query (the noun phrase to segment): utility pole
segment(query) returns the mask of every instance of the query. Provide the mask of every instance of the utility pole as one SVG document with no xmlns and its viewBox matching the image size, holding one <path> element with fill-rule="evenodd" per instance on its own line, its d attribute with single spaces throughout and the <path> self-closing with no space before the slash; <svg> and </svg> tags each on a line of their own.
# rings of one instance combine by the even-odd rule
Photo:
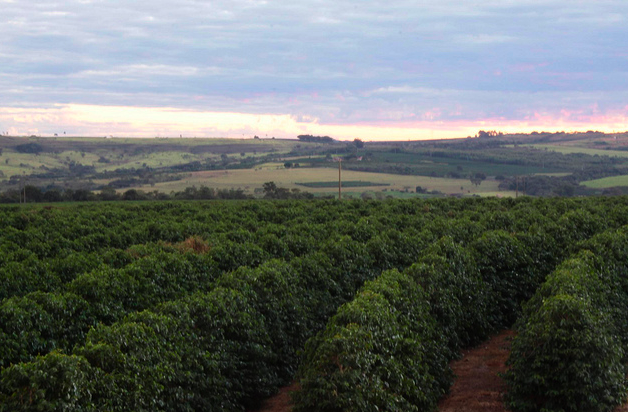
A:
<svg viewBox="0 0 628 412">
<path fill-rule="evenodd" d="M 338 168 L 339 176 L 339 187 L 338 185 L 339 191 L 339 195 L 338 199 L 341 200 L 341 192 L 342 188 L 341 179 L 341 165 L 342 159 L 340 158 L 339 157 L 338 162 L 339 170 Z"/>
<path fill-rule="evenodd" d="M 518 198 L 518 176 L 515 176 L 516 186 L 516 198 Z"/>
</svg>

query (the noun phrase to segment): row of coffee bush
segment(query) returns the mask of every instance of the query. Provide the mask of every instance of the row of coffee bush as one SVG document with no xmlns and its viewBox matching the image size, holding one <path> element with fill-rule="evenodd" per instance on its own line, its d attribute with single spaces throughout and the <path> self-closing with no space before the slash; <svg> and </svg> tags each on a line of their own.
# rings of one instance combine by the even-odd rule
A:
<svg viewBox="0 0 628 412">
<path fill-rule="evenodd" d="M 461 349 L 478 343 L 494 331 L 511 325 L 520 315 L 520 305 L 530 299 L 549 272 L 573 250 L 593 243 L 608 253 L 614 253 L 601 239 L 609 240 L 609 234 L 599 235 L 588 243 L 575 244 L 599 231 L 587 224 L 588 219 L 579 219 L 568 235 L 557 237 L 533 228 L 528 233 L 513 234 L 502 231 L 485 232 L 465 248 L 446 238 L 434 244 L 425 251 L 417 264 L 402 272 L 386 272 L 376 280 L 364 286 L 353 301 L 341 307 L 322 332 L 308 342 L 300 375 L 300 390 L 294 395 L 295 411 L 418 411 L 434 409 L 438 401 L 449 389 L 451 374 L 448 363 L 459 355 Z M 628 307 L 628 302 L 615 299 L 609 307 Z M 612 370 L 615 377 L 622 376 L 623 368 Z M 530 388 L 528 395 L 534 397 L 539 388 Z M 626 324 L 623 308 L 618 318 Z M 524 359 L 518 365 L 528 365 L 531 359 Z M 614 241 L 615 250 L 622 245 L 622 241 Z M 598 295 L 603 296 L 613 288 L 609 287 Z M 628 292 L 628 281 L 622 286 Z M 611 260 L 601 259 L 607 266 Z M 536 405 L 528 411 L 541 409 Z M 615 267 L 609 273 L 619 273 Z"/>
<path fill-rule="evenodd" d="M 0 410 L 32 410 L 54 404 L 60 409 L 85 410 L 242 411 L 271 394 L 280 385 L 292 378 L 297 362 L 297 349 L 303 346 L 311 330 L 319 330 L 349 292 L 338 288 L 340 284 L 355 288 L 354 283 L 344 283 L 342 277 L 358 278 L 362 272 L 353 263 L 336 261 L 319 253 L 287 262 L 271 260 L 254 269 L 244 267 L 219 277 L 209 292 L 196 292 L 179 299 L 162 303 L 149 310 L 134 312 L 108 326 L 101 324 L 89 330 L 84 343 L 67 354 L 58 351 L 4 368 L 0 385 Z M 335 269 L 343 265 L 348 272 Z M 351 262 L 360 262 L 355 255 Z"/>
<path fill-rule="evenodd" d="M 295 395 L 295 411 L 420 411 L 433 410 L 439 400 L 448 390 L 453 380 L 449 362 L 458 356 L 461 349 L 481 342 L 493 331 L 503 326 L 518 315 L 517 299 L 527 299 L 543 278 L 544 266 L 531 264 L 534 252 L 515 236 L 502 231 L 486 233 L 467 248 L 448 238 L 443 238 L 426 249 L 416 264 L 402 272 L 388 271 L 362 288 L 353 301 L 342 306 L 323 331 L 307 343 L 303 364 L 300 371 L 300 389 Z"/>
<path fill-rule="evenodd" d="M 350 202 L 309 201 L 305 202 L 181 203 L 85 206 L 63 209 L 11 209 L 0 217 L 0 225 L 9 235 L 0 239 L 3 299 L 0 303 L 0 410 L 245 410 L 292 378 L 299 364 L 298 351 L 306 345 L 310 354 L 317 345 L 304 343 L 325 325 L 341 304 L 352 299 L 364 282 L 396 267 L 399 275 L 421 278 L 429 325 L 435 325 L 438 358 L 428 361 L 436 393 L 445 389 L 451 372 L 435 373 L 463 347 L 479 342 L 490 330 L 510 324 L 519 314 L 519 301 L 529 298 L 543 278 L 570 249 L 571 245 L 603 230 L 627 223 L 626 207 L 616 199 L 564 200 L 465 199 L 424 201 Z"/>
<path fill-rule="evenodd" d="M 627 388 L 626 379 L 628 354 L 628 227 L 617 231 L 610 231 L 590 239 L 579 246 L 580 252 L 571 259 L 564 262 L 547 280 L 525 306 L 524 314 L 517 322 L 519 333 L 514 341 L 509 361 L 510 368 L 506 376 L 508 391 L 507 401 L 512 411 L 608 411 L 625 400 Z"/>
</svg>

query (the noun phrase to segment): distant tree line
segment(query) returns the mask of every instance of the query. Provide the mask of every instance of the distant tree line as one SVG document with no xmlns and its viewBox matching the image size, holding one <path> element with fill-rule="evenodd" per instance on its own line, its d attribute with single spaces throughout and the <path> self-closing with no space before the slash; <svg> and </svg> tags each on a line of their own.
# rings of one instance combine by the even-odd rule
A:
<svg viewBox="0 0 628 412">
<path fill-rule="evenodd" d="M 332 143 L 336 140 L 328 136 L 322 136 L 304 135 L 300 135 L 296 137 L 301 141 L 307 142 L 322 143 Z"/>
<path fill-rule="evenodd" d="M 216 189 L 202 185 L 197 188 L 196 186 L 188 187 L 181 191 L 174 191 L 169 194 L 157 191 L 147 191 L 131 189 L 119 193 L 113 187 L 105 187 L 98 192 L 85 189 L 66 189 L 52 188 L 47 190 L 31 185 L 26 185 L 23 190 L 10 189 L 0 193 L 0 203 L 22 203 L 25 197 L 27 203 L 81 202 L 86 201 L 131 201 L 154 200 L 198 200 L 255 199 L 252 195 L 246 193 L 241 189 Z M 279 188 L 274 182 L 266 182 L 263 187 L 263 197 L 269 199 L 313 199 L 313 194 L 296 189 Z"/>
<path fill-rule="evenodd" d="M 300 189 L 294 188 L 291 190 L 286 188 L 282 188 L 278 187 L 273 181 L 267 182 L 263 185 L 264 198 L 269 199 L 310 199 L 314 197 L 312 193 L 306 192 L 302 192 Z"/>
<path fill-rule="evenodd" d="M 589 167 L 584 167 L 570 175 L 557 177 L 543 175 L 503 177 L 499 185 L 499 190 L 517 190 L 523 193 L 534 196 L 564 196 L 568 197 L 573 196 L 586 196 L 599 194 L 601 190 L 582 186 L 580 183 L 584 181 L 622 174 L 621 170 L 614 167 L 610 168 L 606 168 L 599 166 L 593 166 Z M 619 195 L 624 194 L 622 189 L 602 190 L 603 195 Z"/>
<path fill-rule="evenodd" d="M 15 146 L 15 150 L 19 153 L 37 154 L 43 152 L 44 148 L 40 144 L 36 143 L 24 143 L 26 144 L 22 144 Z"/>
<path fill-rule="evenodd" d="M 494 130 L 492 131 L 488 131 L 480 130 L 477 135 L 479 138 L 483 138 L 494 137 L 503 136 L 503 132 L 498 132 Z"/>
</svg>

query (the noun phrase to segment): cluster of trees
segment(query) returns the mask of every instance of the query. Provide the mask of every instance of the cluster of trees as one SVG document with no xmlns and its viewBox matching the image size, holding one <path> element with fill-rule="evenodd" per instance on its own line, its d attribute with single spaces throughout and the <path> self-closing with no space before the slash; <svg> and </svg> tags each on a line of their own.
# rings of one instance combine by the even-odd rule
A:
<svg viewBox="0 0 628 412">
<path fill-rule="evenodd" d="M 597 194 L 601 191 L 583 186 L 579 183 L 588 180 L 596 179 L 612 175 L 618 175 L 624 172 L 617 168 L 584 167 L 570 175 L 560 177 L 541 175 L 524 176 L 502 177 L 499 186 L 499 190 L 518 190 L 532 196 L 584 196 Z M 607 191 L 603 194 L 614 194 L 614 191 Z"/>
<path fill-rule="evenodd" d="M 135 189 L 131 189 L 118 193 L 113 187 L 105 186 L 98 192 L 82 189 L 67 189 L 63 190 L 54 188 L 46 190 L 27 184 L 22 190 L 9 190 L 0 193 L 0 203 L 24 203 L 26 198 L 26 203 L 46 203 L 79 201 L 117 201 L 178 200 L 204 200 L 227 199 L 253 199 L 252 195 L 245 193 L 241 188 L 219 189 L 212 188 L 202 185 L 197 188 L 196 186 L 188 187 L 181 191 L 174 191 L 169 194 L 157 191 L 148 192 Z M 266 182 L 263 187 L 264 197 L 268 199 L 313 199 L 313 194 L 296 189 L 279 188 L 274 182 Z"/>
<path fill-rule="evenodd" d="M 477 137 L 482 138 L 487 138 L 494 137 L 503 136 L 503 132 L 498 132 L 494 130 L 492 131 L 488 131 L 480 130 L 477 135 Z"/>
<path fill-rule="evenodd" d="M 423 150 L 421 153 L 436 157 L 451 158 L 478 161 L 499 164 L 506 164 L 526 166 L 538 166 L 553 170 L 575 171 L 582 170 L 583 167 L 604 166 L 612 169 L 614 165 L 619 165 L 623 163 L 623 159 L 616 157 L 593 155 L 581 153 L 564 154 L 557 152 L 538 149 L 531 147 L 521 147 L 499 147 L 488 149 L 474 151 L 448 150 Z"/>
<path fill-rule="evenodd" d="M 332 143 L 336 140 L 328 136 L 324 136 L 304 135 L 298 135 L 297 137 L 300 141 L 318 143 Z"/>
<path fill-rule="evenodd" d="M 297 410 L 422 410 L 431 408 L 452 382 L 448 363 L 463 348 L 481 341 L 491 331 L 511 324 L 521 315 L 520 303 L 530 298 L 548 273 L 592 236 L 628 224 L 628 207 L 624 198 L 553 199 L 470 199 L 390 200 L 386 202 L 313 200 L 218 202 L 174 202 L 89 204 L 54 208 L 4 206 L 0 222 L 0 368 L 0 410 L 84 410 L 138 411 L 203 410 L 240 411 L 252 408 L 299 372 L 302 391 L 297 397 Z"/>
<path fill-rule="evenodd" d="M 264 198 L 269 199 L 310 199 L 314 198 L 314 194 L 307 192 L 303 192 L 297 188 L 290 189 L 278 187 L 273 181 L 269 182 L 265 182 L 263 186 Z"/>
<path fill-rule="evenodd" d="M 36 154 L 40 153 L 45 150 L 44 149 L 41 144 L 35 143 L 26 143 L 22 144 L 16 145 L 14 149 L 19 153 L 23 153 Z"/>
</svg>

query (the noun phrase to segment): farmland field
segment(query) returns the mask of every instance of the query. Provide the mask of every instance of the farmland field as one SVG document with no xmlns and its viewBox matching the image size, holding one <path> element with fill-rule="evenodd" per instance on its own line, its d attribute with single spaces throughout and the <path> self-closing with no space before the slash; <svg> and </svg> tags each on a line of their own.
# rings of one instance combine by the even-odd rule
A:
<svg viewBox="0 0 628 412">
<path fill-rule="evenodd" d="M 532 144 L 527 146 L 545 150 L 550 150 L 558 152 L 565 154 L 572 154 L 579 153 L 591 155 L 603 156 L 628 157 L 628 151 L 620 150 L 613 150 L 595 149 L 591 148 L 572 145 L 560 144 L 562 145 L 546 144 Z"/>
<path fill-rule="evenodd" d="M 221 139 L 161 138 L 149 139 L 60 137 L 48 138 L 0 136 L 0 203 L 18 203 L 25 186 L 31 186 L 31 200 L 44 197 L 44 191 L 54 191 L 47 197 L 58 200 L 95 200 L 99 193 L 115 191 L 120 198 L 126 191 L 132 191 L 132 199 L 168 197 L 189 187 L 207 187 L 213 190 L 236 191 L 238 196 L 264 197 L 263 184 L 271 182 L 288 191 L 297 189 L 317 196 L 334 195 L 335 189 L 302 186 L 297 183 L 332 182 L 336 180 L 337 160 L 343 160 L 343 181 L 366 181 L 382 184 L 346 191 L 346 196 L 407 197 L 418 188 L 421 194 L 465 196 L 516 196 L 518 180 L 526 183 L 526 194 L 542 196 L 577 196 L 603 194 L 604 186 L 584 185 L 580 182 L 628 174 L 628 151 L 603 149 L 628 147 L 628 134 L 610 135 L 586 134 L 505 135 L 488 139 L 454 139 L 446 141 L 386 142 L 363 142 L 359 148 L 353 142 L 329 141 L 325 143 L 294 140 L 266 139 Z"/>
<path fill-rule="evenodd" d="M 620 186 L 628 186 L 628 175 L 622 175 L 620 176 L 615 176 L 598 179 L 582 182 L 583 185 L 588 187 L 595 188 L 606 188 Z"/>
<path fill-rule="evenodd" d="M 570 199 L 525 197 L 517 199 L 475 198 L 468 199 L 231 201 L 97 203 L 0 206 L 0 411 L 39 410 L 52 403 L 67 410 L 250 411 L 280 387 L 296 379 L 300 388 L 295 396 L 294 412 L 319 412 L 357 407 L 391 412 L 432 410 L 453 382 L 450 360 L 523 317 L 521 329 L 513 344 L 510 369 L 506 375 L 509 407 L 547 401 L 551 407 L 584 404 L 582 411 L 602 411 L 621 403 L 628 341 L 627 284 L 628 201 L 627 197 Z M 578 367 L 562 369 L 571 378 L 552 381 L 555 371 L 572 364 Z M 544 377 L 541 385 L 529 377 Z"/>
<path fill-rule="evenodd" d="M 322 182 L 311 182 L 307 183 L 301 182 L 295 184 L 311 188 L 336 188 L 340 185 L 338 181 L 326 181 Z M 388 184 L 382 183 L 377 183 L 366 181 L 342 181 L 342 187 L 364 187 L 381 186 L 385 186 Z"/>
<path fill-rule="evenodd" d="M 157 190 L 165 192 L 182 189 L 187 186 L 204 186 L 219 188 L 241 188 L 250 193 L 256 188 L 260 189 L 266 181 L 274 181 L 277 185 L 291 189 L 296 188 L 303 189 L 298 183 L 309 182 L 332 181 L 338 179 L 338 170 L 333 168 L 308 168 L 288 169 L 283 168 L 265 168 L 253 170 L 232 170 L 192 172 L 183 181 L 158 183 L 153 186 L 140 186 L 132 188 L 142 190 Z M 383 186 L 372 186 L 367 189 L 374 191 L 389 190 L 404 191 L 408 190 L 415 191 L 416 185 L 431 190 L 436 190 L 448 194 L 482 194 L 486 192 L 498 193 L 498 182 L 493 180 L 486 180 L 478 186 L 473 185 L 468 179 L 457 179 L 422 176 L 413 176 L 343 170 L 342 175 L 343 180 L 352 181 L 366 181 L 383 183 Z M 308 187 L 307 190 L 313 193 L 337 193 L 337 190 L 331 190 L 327 188 L 316 188 Z"/>
</svg>

